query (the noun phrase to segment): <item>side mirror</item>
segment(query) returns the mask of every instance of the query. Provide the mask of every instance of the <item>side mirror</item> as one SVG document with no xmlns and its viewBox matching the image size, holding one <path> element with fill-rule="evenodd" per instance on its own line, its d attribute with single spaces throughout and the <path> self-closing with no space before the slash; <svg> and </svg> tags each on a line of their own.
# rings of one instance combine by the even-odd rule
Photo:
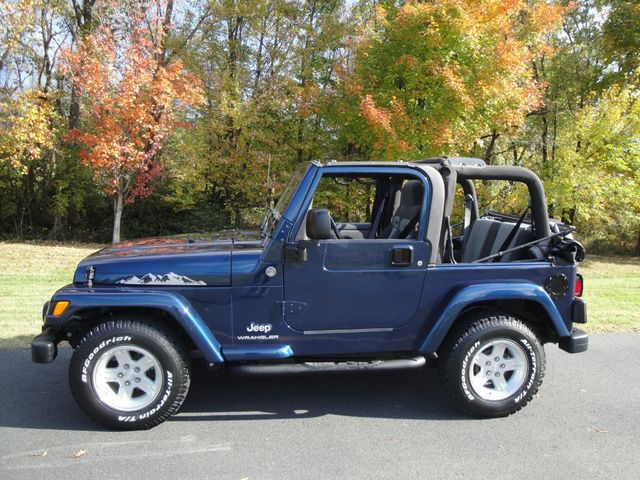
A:
<svg viewBox="0 0 640 480">
<path fill-rule="evenodd" d="M 317 240 L 329 239 L 331 235 L 331 218 L 327 209 L 312 209 L 307 213 L 306 226 L 306 231 L 307 235 L 310 239 Z"/>
</svg>

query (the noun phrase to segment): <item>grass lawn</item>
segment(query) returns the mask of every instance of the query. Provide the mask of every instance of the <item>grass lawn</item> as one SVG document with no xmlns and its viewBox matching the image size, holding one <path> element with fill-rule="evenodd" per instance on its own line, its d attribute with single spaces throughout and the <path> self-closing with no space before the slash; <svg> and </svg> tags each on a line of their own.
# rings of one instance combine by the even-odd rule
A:
<svg viewBox="0 0 640 480">
<path fill-rule="evenodd" d="M 93 245 L 63 246 L 8 243 L 0 243 L 0 346 L 28 346 L 33 336 L 40 332 L 42 321 L 42 306 L 59 287 L 71 283 L 76 264 L 83 258 L 100 247 Z"/>
<path fill-rule="evenodd" d="M 62 246 L 7 243 L 0 243 L 0 346 L 28 346 L 32 337 L 40 331 L 42 306 L 56 289 L 71 282 L 74 268 L 78 261 L 100 247 L 96 245 L 74 245 Z M 585 298 L 588 303 L 588 323 L 585 328 L 591 332 L 640 331 L 640 258 L 587 256 L 587 261 L 579 268 L 585 279 Z"/>
<path fill-rule="evenodd" d="M 583 274 L 585 285 L 584 297 L 587 303 L 587 315 L 589 323 L 585 325 L 587 332 L 640 331 L 640 257 L 609 257 L 591 256 L 587 255 L 587 259 L 579 268 L 579 272 Z"/>
</svg>

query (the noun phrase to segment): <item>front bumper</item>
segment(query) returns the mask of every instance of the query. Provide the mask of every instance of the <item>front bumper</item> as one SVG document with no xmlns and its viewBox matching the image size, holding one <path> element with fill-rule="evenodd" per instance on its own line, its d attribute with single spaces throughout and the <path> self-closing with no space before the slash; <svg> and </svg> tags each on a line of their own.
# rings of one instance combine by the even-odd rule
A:
<svg viewBox="0 0 640 480">
<path fill-rule="evenodd" d="M 50 363 L 57 357 L 57 337 L 50 329 L 46 329 L 39 335 L 34 338 L 31 344 L 32 361 L 36 363 Z"/>
<path fill-rule="evenodd" d="M 569 353 L 578 353 L 586 351 L 588 348 L 588 334 L 581 330 L 577 329 L 573 329 L 569 336 L 565 337 L 561 337 L 559 340 L 559 347 L 563 350 Z"/>
</svg>

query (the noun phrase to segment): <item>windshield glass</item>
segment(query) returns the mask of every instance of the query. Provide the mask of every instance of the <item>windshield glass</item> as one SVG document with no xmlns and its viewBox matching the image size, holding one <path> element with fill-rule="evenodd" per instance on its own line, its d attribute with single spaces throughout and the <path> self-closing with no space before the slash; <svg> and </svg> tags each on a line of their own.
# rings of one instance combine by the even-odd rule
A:
<svg viewBox="0 0 640 480">
<path fill-rule="evenodd" d="M 286 209 L 300 181 L 304 175 L 308 167 L 307 162 L 298 166 L 289 179 L 277 202 L 274 207 L 269 207 L 264 219 L 262 229 L 262 236 L 271 236 L 277 223 Z"/>
</svg>

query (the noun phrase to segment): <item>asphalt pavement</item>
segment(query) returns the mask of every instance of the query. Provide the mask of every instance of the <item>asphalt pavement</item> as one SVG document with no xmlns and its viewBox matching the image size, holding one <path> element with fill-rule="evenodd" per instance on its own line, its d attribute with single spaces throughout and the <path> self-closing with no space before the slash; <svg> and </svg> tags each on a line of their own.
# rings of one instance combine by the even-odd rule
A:
<svg viewBox="0 0 640 480">
<path fill-rule="evenodd" d="M 71 351 L 63 348 L 56 362 L 46 365 L 31 364 L 29 349 L 0 349 L 0 479 L 93 479 L 97 478 L 156 479 L 429 479 L 640 479 L 640 334 L 593 335 L 588 353 L 569 355 L 548 344 L 547 374 L 538 395 L 525 409 L 507 419 L 471 420 L 451 408 L 434 370 L 300 377 L 236 377 L 200 368 L 195 371 L 191 391 L 179 414 L 153 430 L 140 432 L 117 432 L 101 428 L 83 415 L 73 401 L 67 383 L 67 367 Z"/>
</svg>

